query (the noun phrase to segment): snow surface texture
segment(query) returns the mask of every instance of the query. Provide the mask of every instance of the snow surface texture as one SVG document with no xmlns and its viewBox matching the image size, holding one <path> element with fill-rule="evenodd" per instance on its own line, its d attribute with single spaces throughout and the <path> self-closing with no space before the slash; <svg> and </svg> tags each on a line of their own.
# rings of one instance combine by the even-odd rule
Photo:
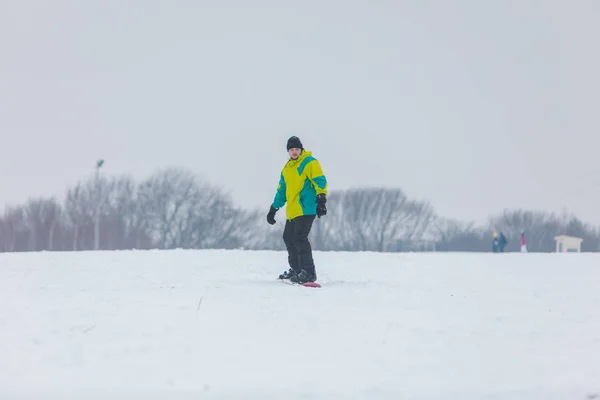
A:
<svg viewBox="0 0 600 400">
<path fill-rule="evenodd" d="M 151 251 L 0 254 L 0 399 L 9 399 L 393 399 L 590 399 L 600 395 L 600 254 L 443 254 L 315 253 L 320 288 L 305 288 L 282 284 L 273 278 L 286 269 L 286 255 L 280 252 L 220 251 Z"/>
</svg>

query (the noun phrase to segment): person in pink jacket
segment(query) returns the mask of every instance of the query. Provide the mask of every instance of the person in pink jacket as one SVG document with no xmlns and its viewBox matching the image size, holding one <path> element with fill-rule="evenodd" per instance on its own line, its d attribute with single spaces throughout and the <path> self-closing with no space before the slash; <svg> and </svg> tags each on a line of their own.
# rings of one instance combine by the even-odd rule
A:
<svg viewBox="0 0 600 400">
<path fill-rule="evenodd" d="M 521 252 L 526 253 L 527 251 L 527 245 L 525 235 L 523 231 L 521 234 L 520 242 L 521 248 Z"/>
</svg>

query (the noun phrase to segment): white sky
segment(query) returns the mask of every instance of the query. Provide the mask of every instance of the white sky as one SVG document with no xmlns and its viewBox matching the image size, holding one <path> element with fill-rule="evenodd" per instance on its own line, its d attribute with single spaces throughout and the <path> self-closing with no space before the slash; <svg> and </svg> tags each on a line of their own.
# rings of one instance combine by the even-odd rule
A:
<svg viewBox="0 0 600 400">
<path fill-rule="evenodd" d="M 30 196 L 51 195 L 62 197 L 68 186 L 92 173 L 96 158 L 106 159 L 105 173 L 130 173 L 141 179 L 160 167 L 175 165 L 190 168 L 231 192 L 237 204 L 269 209 L 286 155 L 285 144 L 289 135 L 296 134 L 321 162 L 333 191 L 361 185 L 400 187 L 411 197 L 430 200 L 439 213 L 447 216 L 480 220 L 507 207 L 559 210 L 565 207 L 592 222 L 600 222 L 599 108 L 600 78 L 600 1 L 463 1 L 239 1 L 120 1 L 114 0 L 64 1 L 0 0 L 0 205 L 15 204 Z"/>
</svg>

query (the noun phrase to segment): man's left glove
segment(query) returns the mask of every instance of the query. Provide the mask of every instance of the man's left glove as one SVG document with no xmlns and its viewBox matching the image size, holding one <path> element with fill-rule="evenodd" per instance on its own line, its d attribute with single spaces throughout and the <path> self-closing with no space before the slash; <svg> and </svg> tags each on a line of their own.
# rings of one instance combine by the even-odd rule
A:
<svg viewBox="0 0 600 400">
<path fill-rule="evenodd" d="M 270 209 L 267 215 L 267 222 L 272 225 L 276 223 L 276 220 L 274 219 L 275 215 L 278 210 L 271 205 L 270 208 Z"/>
<path fill-rule="evenodd" d="M 322 216 L 326 215 L 327 211 L 326 206 L 326 202 L 327 202 L 325 194 L 320 194 L 318 195 L 317 196 L 317 206 L 316 211 L 318 218 L 322 217 Z"/>
</svg>

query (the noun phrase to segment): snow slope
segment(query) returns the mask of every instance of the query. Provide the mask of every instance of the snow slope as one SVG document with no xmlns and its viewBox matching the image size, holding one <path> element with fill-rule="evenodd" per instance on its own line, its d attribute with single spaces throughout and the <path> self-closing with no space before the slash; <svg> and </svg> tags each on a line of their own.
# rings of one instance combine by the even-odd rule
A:
<svg viewBox="0 0 600 400">
<path fill-rule="evenodd" d="M 489 254 L 443 253 L 399 254 L 315 252 L 321 289 L 287 286 L 273 279 L 286 268 L 286 254 L 279 252 L 223 251 L 152 251 L 0 254 L 0 399 L 297 399 L 588 399 L 600 393 L 600 254 Z"/>
</svg>

